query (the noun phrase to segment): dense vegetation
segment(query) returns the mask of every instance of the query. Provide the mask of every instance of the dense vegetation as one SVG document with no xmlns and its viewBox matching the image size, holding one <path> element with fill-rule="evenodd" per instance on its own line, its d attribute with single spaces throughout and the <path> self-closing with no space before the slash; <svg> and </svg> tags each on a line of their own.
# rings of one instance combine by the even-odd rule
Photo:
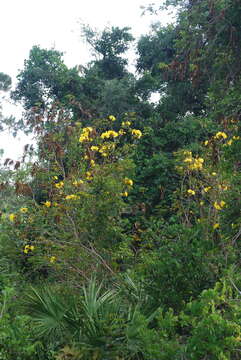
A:
<svg viewBox="0 0 241 360">
<path fill-rule="evenodd" d="M 158 24 L 136 42 L 136 74 L 130 73 L 125 54 L 134 39 L 129 28 L 111 27 L 98 34 L 86 25 L 81 31 L 96 56 L 87 67 L 67 68 L 59 51 L 33 47 L 18 78 L 16 88 L 11 91 L 11 98 L 25 108 L 22 120 L 1 118 L 1 127 L 10 126 L 13 133 L 21 130 L 35 135 L 36 145 L 26 144 L 22 162 L 6 159 L 0 170 L 1 221 L 0 252 L 0 360 L 205 360 L 238 360 L 241 356 L 241 277 L 240 273 L 241 225 L 241 6 L 240 0 L 167 0 L 164 6 L 177 8 L 176 23 L 165 27 Z M 10 91 L 11 78 L 0 73 L 0 91 Z M 150 100 L 153 93 L 161 99 L 155 104 Z"/>
</svg>

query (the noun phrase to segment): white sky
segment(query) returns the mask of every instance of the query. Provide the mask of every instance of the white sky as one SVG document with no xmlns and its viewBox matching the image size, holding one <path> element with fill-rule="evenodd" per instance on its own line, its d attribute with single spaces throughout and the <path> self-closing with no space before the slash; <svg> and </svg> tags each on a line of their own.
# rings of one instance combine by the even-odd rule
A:
<svg viewBox="0 0 241 360">
<path fill-rule="evenodd" d="M 66 1 L 60 0 L 0 0 L 1 9 L 0 16 L 1 49 L 0 66 L 0 71 L 9 74 L 15 82 L 16 73 L 23 68 L 24 59 L 28 58 L 29 52 L 33 45 L 39 45 L 45 48 L 55 47 L 56 49 L 65 53 L 64 58 L 66 64 L 70 67 L 79 64 L 84 64 L 89 61 L 89 55 L 87 47 L 80 38 L 80 27 L 79 23 L 82 22 L 101 30 L 107 25 L 123 27 L 128 26 L 132 28 L 132 34 L 137 37 L 148 32 L 151 22 L 159 21 L 164 25 L 171 20 L 167 14 L 158 17 L 147 15 L 141 17 L 142 10 L 140 8 L 141 5 L 148 5 L 149 3 L 160 4 L 161 0 L 124 0 L 120 1 L 112 0 L 70 0 Z M 6 134 L 0 133 L 0 148 L 4 148 L 4 158 L 9 157 L 16 159 L 21 152 L 26 139 L 22 136 L 19 140 L 13 138 Z M 14 109 L 7 105 L 3 105 L 3 113 L 8 114 L 10 111 L 19 114 L 19 110 Z"/>
</svg>

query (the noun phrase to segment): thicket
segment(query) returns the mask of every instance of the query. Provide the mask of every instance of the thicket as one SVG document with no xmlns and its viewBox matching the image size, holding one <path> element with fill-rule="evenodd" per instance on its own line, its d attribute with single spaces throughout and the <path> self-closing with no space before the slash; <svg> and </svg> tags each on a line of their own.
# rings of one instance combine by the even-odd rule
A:
<svg viewBox="0 0 241 360">
<path fill-rule="evenodd" d="M 239 360 L 241 352 L 241 287 L 240 264 L 241 229 L 241 110 L 241 25 L 240 21 L 241 5 L 239 0 L 169 0 L 158 9 L 150 7 L 148 11 L 161 11 L 163 6 L 176 8 L 177 16 L 175 24 L 164 27 L 158 24 L 136 42 L 136 74 L 129 72 L 125 53 L 134 41 L 129 28 L 108 27 L 100 34 L 85 25 L 81 31 L 97 57 L 85 67 L 67 68 L 60 52 L 34 46 L 19 75 L 16 88 L 10 92 L 12 99 L 24 106 L 24 114 L 21 120 L 1 118 L 1 127 L 10 127 L 13 133 L 22 130 L 35 136 L 36 146 L 26 144 L 22 161 L 5 159 L 0 172 L 1 221 L 0 244 L 0 360 L 112 360 Z M 0 91 L 10 91 L 11 78 L 0 73 Z M 161 97 L 156 104 L 150 101 L 153 92 Z"/>
</svg>

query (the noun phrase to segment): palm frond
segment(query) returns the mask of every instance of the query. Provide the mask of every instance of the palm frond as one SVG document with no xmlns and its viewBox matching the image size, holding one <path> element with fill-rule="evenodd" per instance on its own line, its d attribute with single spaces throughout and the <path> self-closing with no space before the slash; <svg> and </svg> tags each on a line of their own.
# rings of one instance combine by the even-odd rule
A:
<svg viewBox="0 0 241 360">
<path fill-rule="evenodd" d="M 26 298 L 25 302 L 25 306 L 34 323 L 37 336 L 47 338 L 57 337 L 61 338 L 63 334 L 66 329 L 67 325 L 66 317 L 68 309 L 59 295 L 55 293 L 49 288 L 45 287 L 39 289 L 31 288 Z"/>
</svg>

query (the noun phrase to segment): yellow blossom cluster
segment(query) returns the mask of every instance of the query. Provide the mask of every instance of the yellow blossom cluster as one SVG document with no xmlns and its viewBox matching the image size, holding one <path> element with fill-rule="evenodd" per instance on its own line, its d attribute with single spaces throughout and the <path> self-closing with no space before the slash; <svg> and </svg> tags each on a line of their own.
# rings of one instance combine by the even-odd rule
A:
<svg viewBox="0 0 241 360">
<path fill-rule="evenodd" d="M 90 173 L 92 172 L 87 171 L 86 174 L 86 179 L 89 181 L 91 181 L 93 178 L 92 174 Z"/>
<path fill-rule="evenodd" d="M 103 139 L 115 138 L 118 137 L 119 134 L 115 131 L 113 130 L 109 130 L 107 131 L 103 133 L 102 133 L 100 137 Z"/>
<path fill-rule="evenodd" d="M 183 160 L 187 165 L 190 170 L 202 170 L 204 161 L 204 159 L 200 157 L 195 158 L 192 156 L 192 152 L 186 151 L 185 150 L 184 155 L 189 155 Z"/>
<path fill-rule="evenodd" d="M 91 146 L 90 150 L 91 149 L 93 151 L 98 151 L 101 155 L 105 157 L 108 156 L 108 151 L 110 151 L 114 149 L 115 149 L 115 145 L 114 143 L 110 143 L 108 144 L 104 144 L 100 146 L 95 145 Z M 91 166 L 95 166 L 95 164 L 93 162 L 95 160 L 93 160 L 91 165 Z M 86 154 L 86 159 L 88 160 L 89 158 Z"/>
<path fill-rule="evenodd" d="M 139 139 L 142 135 L 142 132 L 141 131 L 136 129 L 132 129 L 131 132 L 131 134 L 135 137 Z"/>
<path fill-rule="evenodd" d="M 91 127 L 85 127 L 87 128 L 83 128 L 82 131 L 81 136 L 80 134 L 79 142 L 91 141 L 92 140 L 90 136 L 91 132 L 92 134 L 93 128 Z"/>
<path fill-rule="evenodd" d="M 11 222 L 15 222 L 14 221 L 16 217 L 16 215 L 12 213 L 9 215 L 9 219 Z"/>
<path fill-rule="evenodd" d="M 213 226 L 214 231 L 215 230 L 219 228 L 220 226 L 220 224 L 219 223 L 215 223 Z"/>
<path fill-rule="evenodd" d="M 126 191 L 122 193 L 121 192 L 121 196 L 126 197 L 128 196 L 128 192 Z"/>
<path fill-rule="evenodd" d="M 55 256 L 51 256 L 49 260 L 51 264 L 52 263 L 55 263 L 56 261 L 56 257 Z"/>
<path fill-rule="evenodd" d="M 122 129 L 120 129 L 118 133 L 120 136 L 125 135 L 127 133 Z"/>
<path fill-rule="evenodd" d="M 227 134 L 223 132 L 220 132 L 220 131 L 216 133 L 214 137 L 216 139 L 226 139 L 227 138 Z"/>
<path fill-rule="evenodd" d="M 121 125 L 124 127 L 127 127 L 131 125 L 131 122 L 129 121 L 123 121 Z"/>
<path fill-rule="evenodd" d="M 111 143 L 112 144 L 106 144 L 102 145 L 99 149 L 99 153 L 104 157 L 106 157 L 108 155 L 108 151 L 114 150 L 115 148 L 115 144 Z"/>
<path fill-rule="evenodd" d="M 21 209 L 20 207 L 20 212 L 23 213 L 27 213 L 28 212 L 28 208 L 24 207 L 22 207 Z"/>
<path fill-rule="evenodd" d="M 116 120 L 115 116 L 111 115 L 109 116 L 109 120 L 114 121 Z"/>
<path fill-rule="evenodd" d="M 226 205 L 225 201 L 221 200 L 220 202 L 215 201 L 213 205 L 216 210 L 222 210 L 225 205 Z"/>
<path fill-rule="evenodd" d="M 59 181 L 61 182 L 55 184 L 55 187 L 59 189 L 63 187 L 64 186 L 64 182 L 63 181 Z"/>
<path fill-rule="evenodd" d="M 187 192 L 189 195 L 195 195 L 195 191 L 191 189 L 188 189 Z"/>
<path fill-rule="evenodd" d="M 47 201 L 43 203 L 45 207 L 46 206 L 47 208 L 51 207 L 51 202 L 49 201 Z"/>
<path fill-rule="evenodd" d="M 235 141 L 236 141 L 240 139 L 240 136 L 233 136 L 231 140 L 230 138 L 229 142 L 228 140 L 226 144 L 223 145 L 225 146 L 231 146 L 234 140 Z"/>
<path fill-rule="evenodd" d="M 75 186 L 79 186 L 83 184 L 84 182 L 84 181 L 80 179 L 81 180 L 77 180 L 73 181 L 72 185 L 73 184 Z"/>
<path fill-rule="evenodd" d="M 67 200 L 75 200 L 79 199 L 79 196 L 75 194 L 72 194 L 68 195 L 64 198 Z"/>
<path fill-rule="evenodd" d="M 204 192 L 209 192 L 207 191 L 211 190 L 211 186 L 207 186 L 209 187 L 204 187 L 203 191 L 204 189 Z"/>
<path fill-rule="evenodd" d="M 132 180 L 128 178 L 124 178 L 123 183 L 124 181 L 124 184 L 131 186 L 133 186 L 133 180 Z"/>
<path fill-rule="evenodd" d="M 23 252 L 26 254 L 28 254 L 29 251 L 33 251 L 35 247 L 32 245 L 26 245 L 24 248 Z"/>
</svg>

